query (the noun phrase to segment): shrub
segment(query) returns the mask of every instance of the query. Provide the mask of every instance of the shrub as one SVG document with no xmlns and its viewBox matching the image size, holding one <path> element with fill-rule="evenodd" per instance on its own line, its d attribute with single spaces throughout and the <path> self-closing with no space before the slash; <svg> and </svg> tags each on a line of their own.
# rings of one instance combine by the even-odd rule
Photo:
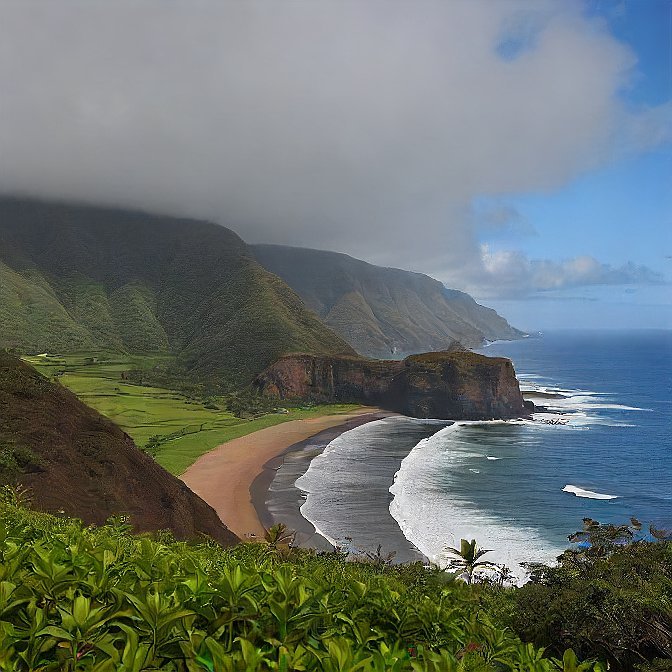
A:
<svg viewBox="0 0 672 672">
<path fill-rule="evenodd" d="M 583 546 L 568 550 L 559 557 L 557 566 L 531 565 L 531 581 L 518 589 L 491 593 L 485 603 L 516 631 L 522 639 L 544 647 L 556 655 L 569 646 L 581 656 L 608 660 L 613 669 L 631 671 L 648 662 L 654 665 L 647 670 L 666 669 L 663 662 L 652 663 L 656 658 L 672 660 L 672 544 L 654 529 L 661 541 L 651 541 L 657 537 L 644 534 L 638 522 L 628 526 L 603 525 L 587 519 L 583 531 L 571 537 Z"/>
<path fill-rule="evenodd" d="M 407 671 L 411 672 L 601 670 L 601 666 L 579 665 L 570 653 L 561 660 L 547 659 L 543 650 L 522 643 L 512 633 L 496 625 L 480 607 L 474 589 L 419 564 L 388 567 L 383 563 L 350 563 L 342 553 L 320 554 L 300 549 L 279 552 L 267 544 L 243 544 L 225 551 L 211 542 L 195 544 L 174 541 L 168 536 L 131 536 L 126 520 L 119 518 L 100 528 L 84 527 L 79 521 L 28 511 L 16 500 L 6 496 L 0 504 L 0 670 L 82 670 L 97 671 L 157 669 L 195 671 L 315 670 L 360 672 Z"/>
</svg>

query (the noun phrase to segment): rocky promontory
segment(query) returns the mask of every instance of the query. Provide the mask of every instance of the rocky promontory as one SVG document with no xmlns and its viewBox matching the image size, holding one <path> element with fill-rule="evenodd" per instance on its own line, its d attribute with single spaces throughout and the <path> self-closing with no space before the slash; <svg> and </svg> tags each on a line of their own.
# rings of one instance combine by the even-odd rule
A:
<svg viewBox="0 0 672 672">
<path fill-rule="evenodd" d="M 374 405 L 409 416 L 423 418 L 478 420 L 505 419 L 529 416 L 535 406 L 523 400 L 512 363 L 509 359 L 488 357 L 468 351 L 450 351 L 413 355 L 401 361 L 375 360 L 351 356 L 335 356 L 298 354 L 283 356 L 257 377 L 254 384 L 265 395 L 285 399 L 306 399 L 318 402 L 357 402 Z"/>
</svg>

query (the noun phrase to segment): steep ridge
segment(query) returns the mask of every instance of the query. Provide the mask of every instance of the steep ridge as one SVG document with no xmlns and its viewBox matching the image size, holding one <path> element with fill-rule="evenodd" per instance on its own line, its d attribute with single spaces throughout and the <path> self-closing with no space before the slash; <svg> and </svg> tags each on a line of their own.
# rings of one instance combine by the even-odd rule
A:
<svg viewBox="0 0 672 672">
<path fill-rule="evenodd" d="M 21 199 L 0 198 L 0 345 L 34 353 L 105 349 L 137 353 L 171 352 L 187 370 L 202 377 L 216 377 L 235 386 L 246 382 L 279 356 L 290 352 L 349 353 L 353 350 L 317 318 L 282 280 L 267 271 L 253 259 L 245 243 L 234 232 L 212 223 L 150 215 L 145 213 Z"/>
<path fill-rule="evenodd" d="M 347 341 L 362 355 L 386 359 L 429 351 L 441 351 L 457 341 L 468 347 L 478 346 L 485 340 L 514 339 L 522 337 L 523 333 L 512 327 L 492 309 L 482 306 L 467 294 L 459 291 L 446 289 L 440 282 L 424 274 L 376 266 L 340 253 L 274 245 L 252 245 L 251 249 L 260 264 L 286 281 L 320 317 L 330 327 Z"/>
<path fill-rule="evenodd" d="M 82 403 L 64 387 L 50 382 L 30 366 L 13 356 L 0 351 L 0 482 L 21 484 L 29 488 L 36 508 L 50 512 L 62 511 L 87 523 L 102 524 L 113 514 L 128 514 L 135 531 L 170 529 L 178 539 L 189 539 L 204 534 L 225 545 L 236 543 L 238 538 L 223 525 L 211 507 L 139 449 L 119 427 Z"/>
<path fill-rule="evenodd" d="M 493 358 L 462 350 L 408 356 L 405 360 L 377 360 L 348 356 L 290 355 L 283 357 L 256 378 L 255 385 L 263 394 L 282 399 L 310 399 L 320 401 L 350 401 L 372 404 L 413 417 L 461 420 L 507 419 L 527 416 L 534 410 L 534 405 L 523 400 L 511 361 L 505 358 Z"/>
</svg>

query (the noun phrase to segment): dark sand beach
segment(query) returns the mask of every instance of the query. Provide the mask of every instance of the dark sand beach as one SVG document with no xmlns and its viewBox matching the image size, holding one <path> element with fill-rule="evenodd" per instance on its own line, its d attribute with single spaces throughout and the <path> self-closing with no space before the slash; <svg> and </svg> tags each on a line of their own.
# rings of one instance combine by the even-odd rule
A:
<svg viewBox="0 0 672 672">
<path fill-rule="evenodd" d="M 336 426 L 329 428 L 289 446 L 263 465 L 263 470 L 254 480 L 250 488 L 251 499 L 262 525 L 267 528 L 278 522 L 282 522 L 296 532 L 296 542 L 301 545 L 328 551 L 333 548 L 329 542 L 316 532 L 314 526 L 299 513 L 300 501 L 291 502 L 292 505 L 283 509 L 281 520 L 268 509 L 269 488 L 288 453 L 301 453 L 306 454 L 306 468 L 311 458 L 320 452 L 332 441 L 345 432 L 370 422 L 392 415 L 390 412 L 376 411 L 354 417 Z"/>
<path fill-rule="evenodd" d="M 273 460 L 280 458 L 288 450 L 325 431 L 333 432 L 331 440 L 348 429 L 363 423 L 383 417 L 385 413 L 375 408 L 363 407 L 349 413 L 292 421 L 270 427 L 225 443 L 202 456 L 182 474 L 181 478 L 192 490 L 213 507 L 223 522 L 242 539 L 263 537 L 265 528 L 259 514 L 268 522 L 261 494 L 273 479 Z"/>
</svg>

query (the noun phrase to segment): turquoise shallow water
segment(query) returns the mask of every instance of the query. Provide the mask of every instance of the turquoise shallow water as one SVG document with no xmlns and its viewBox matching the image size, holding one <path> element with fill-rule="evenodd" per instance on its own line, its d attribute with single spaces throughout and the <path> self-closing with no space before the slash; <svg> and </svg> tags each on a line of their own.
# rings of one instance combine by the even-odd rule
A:
<svg viewBox="0 0 672 672">
<path fill-rule="evenodd" d="M 534 401 L 549 408 L 535 415 L 535 422 L 471 423 L 428 427 L 410 419 L 366 425 L 345 434 L 331 444 L 296 483 L 305 498 L 301 511 L 325 536 L 338 540 L 352 536 L 360 548 L 373 539 L 389 548 L 399 544 L 399 532 L 432 559 L 440 560 L 443 547 L 458 544 L 461 537 L 476 537 L 483 546 L 494 549 L 493 558 L 515 568 L 520 561 L 551 559 L 567 545 L 567 535 L 580 528 L 583 516 L 607 522 L 625 522 L 632 516 L 660 527 L 672 529 L 672 332 L 559 332 L 517 342 L 497 343 L 483 349 L 486 354 L 511 357 L 524 389 L 528 391 Z"/>
</svg>

